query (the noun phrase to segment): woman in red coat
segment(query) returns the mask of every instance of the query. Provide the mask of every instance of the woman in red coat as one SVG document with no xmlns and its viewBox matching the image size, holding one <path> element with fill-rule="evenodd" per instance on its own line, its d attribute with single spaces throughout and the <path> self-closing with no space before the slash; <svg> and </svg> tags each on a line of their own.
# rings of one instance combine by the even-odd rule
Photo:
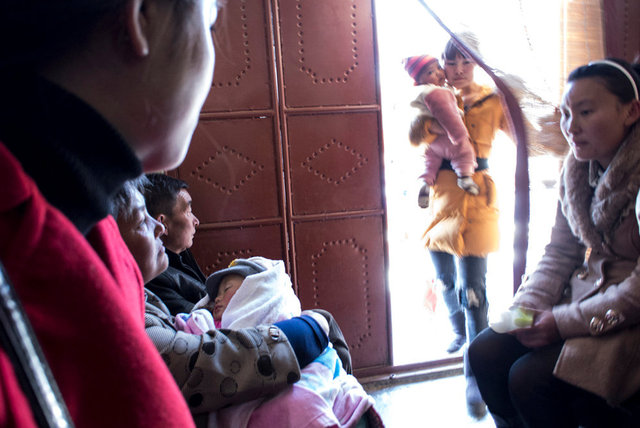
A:
<svg viewBox="0 0 640 428">
<path fill-rule="evenodd" d="M 164 362 L 144 331 L 144 302 L 142 276 L 110 215 L 111 199 L 125 181 L 144 172 L 175 168 L 184 158 L 203 103 L 211 85 L 214 57 L 210 28 L 218 15 L 216 0 L 167 1 L 163 0 L 11 0 L 0 2 L 0 140 L 0 181 L 3 187 L 0 202 L 0 258 L 31 323 L 76 427 L 189 426 L 194 425 L 187 405 Z M 34 426 L 34 420 L 5 353 L 0 350 L 0 426 Z M 285 358 L 292 360 L 293 350 Z"/>
</svg>

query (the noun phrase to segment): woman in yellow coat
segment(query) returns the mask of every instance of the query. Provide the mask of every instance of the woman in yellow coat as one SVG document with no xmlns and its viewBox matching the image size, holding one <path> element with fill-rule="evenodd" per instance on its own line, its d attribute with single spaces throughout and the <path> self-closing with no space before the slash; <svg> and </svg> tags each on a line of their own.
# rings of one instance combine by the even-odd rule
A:
<svg viewBox="0 0 640 428">
<path fill-rule="evenodd" d="M 457 176 L 446 162 L 441 167 L 429 198 L 430 222 L 424 234 L 425 244 L 430 252 L 438 280 L 442 287 L 444 299 L 456 337 L 447 350 L 454 353 L 461 348 L 467 340 L 471 340 L 488 325 L 486 291 L 487 254 L 498 250 L 498 212 L 495 185 L 488 171 L 488 160 L 495 135 L 499 130 L 508 131 L 508 124 L 499 96 L 493 89 L 474 82 L 474 70 L 477 64 L 461 50 L 452 38 L 447 44 L 443 53 L 445 73 L 448 81 L 457 91 L 458 102 L 464 113 L 464 120 L 476 153 L 478 166 L 472 178 L 481 190 L 476 197 L 457 186 Z M 481 417 L 487 412 L 475 385 L 475 381 L 465 364 L 465 374 L 467 378 L 467 408 L 472 416 Z M 471 47 L 476 48 L 477 44 L 469 37 Z"/>
</svg>

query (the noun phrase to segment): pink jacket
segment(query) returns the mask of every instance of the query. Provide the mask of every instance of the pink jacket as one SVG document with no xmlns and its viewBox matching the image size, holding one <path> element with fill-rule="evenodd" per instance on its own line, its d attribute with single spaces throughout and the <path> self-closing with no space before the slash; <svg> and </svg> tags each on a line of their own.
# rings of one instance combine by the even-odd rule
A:
<svg viewBox="0 0 640 428">
<path fill-rule="evenodd" d="M 433 185 L 443 159 L 449 160 L 454 170 L 459 177 L 473 175 L 476 165 L 476 154 L 471 144 L 470 138 L 462 118 L 462 113 L 457 106 L 455 95 L 450 89 L 433 85 L 424 85 L 421 94 L 410 104 L 420 110 L 421 114 L 432 117 L 437 121 L 447 134 L 439 135 L 429 145 L 425 152 L 425 172 L 420 176 L 426 184 Z"/>
</svg>

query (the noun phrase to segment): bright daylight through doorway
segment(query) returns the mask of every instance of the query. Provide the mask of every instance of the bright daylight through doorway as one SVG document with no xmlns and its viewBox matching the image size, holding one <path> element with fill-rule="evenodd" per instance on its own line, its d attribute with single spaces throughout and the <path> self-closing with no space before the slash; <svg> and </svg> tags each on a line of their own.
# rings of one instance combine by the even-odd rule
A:
<svg viewBox="0 0 640 428">
<path fill-rule="evenodd" d="M 389 281 L 391 303 L 394 366 L 447 358 L 445 349 L 453 337 L 445 308 L 439 293 L 434 312 L 425 305 L 425 294 L 434 276 L 430 258 L 421 241 L 428 213 L 417 205 L 418 180 L 422 165 L 421 154 L 410 146 L 406 135 L 412 113 L 408 104 L 412 97 L 412 83 L 402 66 L 401 60 L 410 55 L 427 54 L 439 57 L 448 37 L 417 0 L 377 0 L 376 9 L 385 152 L 386 198 L 388 211 Z M 535 12 L 523 13 L 522 4 L 528 1 L 498 0 L 483 3 L 472 0 L 433 0 L 427 2 L 453 30 L 472 29 L 479 38 L 481 54 L 492 65 L 520 76 L 547 100 L 557 103 L 559 88 L 549 82 L 557 82 L 557 69 L 540 67 L 542 62 L 530 49 L 526 38 L 536 31 L 544 31 L 551 47 L 558 36 L 550 23 L 560 21 L 554 15 L 556 0 L 541 0 L 536 3 Z M 515 145 L 502 133 L 495 143 L 490 163 L 491 174 L 499 189 L 501 248 L 498 253 L 490 255 L 487 280 L 490 319 L 508 307 L 512 294 L 513 224 Z M 556 180 L 559 169 L 559 160 L 551 157 L 530 158 L 531 206 L 537 208 L 530 224 L 530 236 L 527 271 L 531 269 L 541 254 L 548 237 L 555 210 L 557 189 Z M 556 48 L 548 48 L 543 63 L 553 64 L 558 53 Z M 477 69 L 477 79 L 491 83 L 481 70 Z M 532 26 L 537 22 L 546 22 L 545 28 Z M 499 19 L 494 10 L 501 10 Z M 544 19 L 534 14 L 544 13 Z M 464 27 L 465 22 L 473 25 Z"/>
</svg>

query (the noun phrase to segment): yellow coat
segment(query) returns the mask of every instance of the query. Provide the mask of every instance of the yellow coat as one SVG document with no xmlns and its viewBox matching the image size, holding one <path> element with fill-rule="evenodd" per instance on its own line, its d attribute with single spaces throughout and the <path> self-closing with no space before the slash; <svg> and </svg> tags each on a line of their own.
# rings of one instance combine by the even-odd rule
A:
<svg viewBox="0 0 640 428">
<path fill-rule="evenodd" d="M 434 251 L 440 251 L 461 256 L 469 255 L 483 257 L 492 252 L 497 251 L 499 242 L 498 221 L 498 211 L 495 185 L 487 170 L 478 171 L 472 177 L 481 190 L 476 197 L 458 187 L 456 173 L 450 170 L 439 170 L 435 185 L 431 186 L 430 205 L 430 221 L 423 236 L 427 249 Z M 490 156 L 493 140 L 498 130 L 509 131 L 509 126 L 498 94 L 488 87 L 482 87 L 480 98 L 466 110 L 464 120 L 478 158 L 486 158 Z"/>
</svg>

